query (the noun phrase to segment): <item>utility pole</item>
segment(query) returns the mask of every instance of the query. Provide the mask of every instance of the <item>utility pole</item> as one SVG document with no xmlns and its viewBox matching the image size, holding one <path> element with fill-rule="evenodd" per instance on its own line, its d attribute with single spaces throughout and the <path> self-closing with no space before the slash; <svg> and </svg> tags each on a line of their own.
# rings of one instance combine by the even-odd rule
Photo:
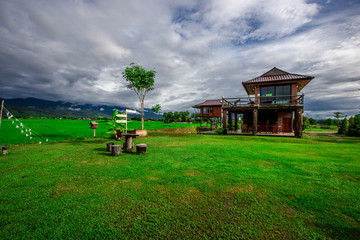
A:
<svg viewBox="0 0 360 240">
<path fill-rule="evenodd" d="M 1 128 L 1 123 L 2 115 L 4 104 L 4 100 L 2 100 L 1 108 L 0 113 L 0 126 Z"/>
</svg>

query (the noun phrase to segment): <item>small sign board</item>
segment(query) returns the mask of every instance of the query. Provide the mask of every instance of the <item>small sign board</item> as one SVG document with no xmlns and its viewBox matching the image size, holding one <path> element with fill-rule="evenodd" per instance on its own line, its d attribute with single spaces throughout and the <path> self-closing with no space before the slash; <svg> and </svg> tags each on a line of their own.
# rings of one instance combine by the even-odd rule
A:
<svg viewBox="0 0 360 240">
<path fill-rule="evenodd" d="M 117 123 L 127 123 L 127 120 L 116 120 Z"/>
<path fill-rule="evenodd" d="M 134 114 L 137 112 L 134 110 L 130 110 L 126 109 L 125 112 L 126 113 L 121 114 L 117 114 L 116 117 L 121 118 L 123 118 L 115 121 L 118 123 L 125 123 L 125 133 L 127 133 L 127 114 Z"/>
</svg>

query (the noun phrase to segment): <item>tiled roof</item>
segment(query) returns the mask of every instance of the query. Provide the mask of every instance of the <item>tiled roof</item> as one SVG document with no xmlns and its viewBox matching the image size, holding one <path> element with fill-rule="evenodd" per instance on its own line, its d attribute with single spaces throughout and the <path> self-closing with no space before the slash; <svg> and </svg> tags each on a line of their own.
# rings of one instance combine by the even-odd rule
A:
<svg viewBox="0 0 360 240">
<path fill-rule="evenodd" d="M 207 100 L 202 103 L 198 104 L 192 107 L 197 108 L 204 106 L 222 106 L 222 104 L 221 99 L 218 99 L 214 100 Z"/>
<path fill-rule="evenodd" d="M 304 79 L 313 79 L 314 77 L 296 74 L 289 73 L 281 70 L 275 67 L 274 68 L 260 76 L 247 81 L 243 82 L 243 84 L 260 83 L 266 82 L 279 81 L 297 80 Z"/>
</svg>

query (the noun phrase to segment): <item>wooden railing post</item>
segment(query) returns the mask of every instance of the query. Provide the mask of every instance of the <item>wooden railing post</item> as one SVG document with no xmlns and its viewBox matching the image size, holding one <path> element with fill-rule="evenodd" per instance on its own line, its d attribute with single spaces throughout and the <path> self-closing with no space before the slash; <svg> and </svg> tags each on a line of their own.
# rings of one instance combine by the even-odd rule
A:
<svg viewBox="0 0 360 240">
<path fill-rule="evenodd" d="M 232 130 L 232 112 L 229 111 L 228 114 L 228 118 L 229 130 Z"/>
<path fill-rule="evenodd" d="M 223 109 L 223 128 L 225 129 L 227 126 L 227 110 Z"/>
<path fill-rule="evenodd" d="M 235 119 L 234 126 L 235 124 L 234 128 L 237 132 L 238 128 L 238 114 L 236 113 L 234 113 L 235 117 Z"/>
<path fill-rule="evenodd" d="M 253 135 L 256 135 L 257 133 L 258 116 L 258 109 L 254 108 L 253 111 Z"/>
<path fill-rule="evenodd" d="M 296 137 L 300 137 L 301 139 L 302 135 L 302 123 L 303 125 L 302 116 L 303 108 L 301 107 L 297 107 L 295 111 L 294 128 L 294 133 Z"/>
</svg>

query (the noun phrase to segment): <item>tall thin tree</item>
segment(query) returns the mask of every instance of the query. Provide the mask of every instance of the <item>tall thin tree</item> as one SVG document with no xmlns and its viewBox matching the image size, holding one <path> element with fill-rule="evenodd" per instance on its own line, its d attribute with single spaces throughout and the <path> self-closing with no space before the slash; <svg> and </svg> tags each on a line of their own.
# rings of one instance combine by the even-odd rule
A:
<svg viewBox="0 0 360 240">
<path fill-rule="evenodd" d="M 126 87 L 135 91 L 139 99 L 141 107 L 141 129 L 144 129 L 144 101 L 146 94 L 150 91 L 154 90 L 155 77 L 156 71 L 154 70 L 147 71 L 142 67 L 141 66 L 134 63 L 130 63 L 130 66 L 126 68 L 124 72 L 121 74 L 123 74 L 123 78 L 127 81 L 127 83 Z"/>
</svg>

